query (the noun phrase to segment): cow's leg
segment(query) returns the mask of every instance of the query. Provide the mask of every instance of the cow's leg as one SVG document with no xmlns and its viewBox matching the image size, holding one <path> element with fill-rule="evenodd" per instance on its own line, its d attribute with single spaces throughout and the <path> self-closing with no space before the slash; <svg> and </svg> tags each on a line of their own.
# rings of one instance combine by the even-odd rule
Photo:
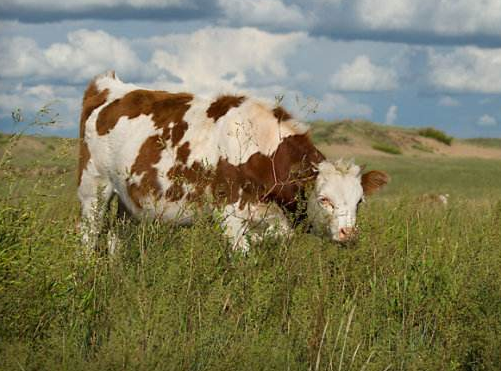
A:
<svg viewBox="0 0 501 371">
<path fill-rule="evenodd" d="M 222 226 L 226 235 L 228 236 L 233 250 L 239 250 L 246 253 L 249 249 L 249 246 L 244 234 L 248 231 L 249 221 L 249 211 L 246 207 L 243 210 L 239 208 L 238 203 L 228 205 L 224 208 L 222 218 Z"/>
<path fill-rule="evenodd" d="M 102 224 L 104 215 L 108 207 L 110 199 L 113 194 L 113 188 L 111 184 L 107 179 L 103 177 L 93 168 L 92 163 L 89 163 L 87 169 L 85 169 L 82 175 L 81 182 L 78 188 L 78 194 L 81 204 L 81 215 L 80 228 L 82 235 L 82 243 L 89 253 L 97 246 L 97 240 Z"/>
<path fill-rule="evenodd" d="M 117 205 L 116 224 L 110 226 L 107 237 L 108 252 L 113 255 L 120 249 L 122 244 L 118 235 L 117 230 L 118 226 L 123 225 L 132 218 L 132 217 L 128 209 L 118 195 L 117 200 Z"/>
<path fill-rule="evenodd" d="M 265 204 L 258 204 L 252 207 L 251 219 L 253 223 L 261 223 L 265 224 L 264 235 L 282 236 L 286 236 L 290 234 L 291 230 L 290 224 L 287 218 L 284 214 L 282 210 L 275 204 L 271 203 Z"/>
<path fill-rule="evenodd" d="M 264 234 L 268 234 L 286 236 L 290 233 L 291 229 L 288 220 L 279 207 L 273 204 L 266 204 L 248 205 L 241 210 L 237 204 L 225 206 L 223 214 L 223 226 L 226 234 L 229 238 L 233 249 L 247 252 L 250 247 L 246 238 L 246 234 L 249 230 L 251 225 L 263 223 L 265 225 Z"/>
</svg>

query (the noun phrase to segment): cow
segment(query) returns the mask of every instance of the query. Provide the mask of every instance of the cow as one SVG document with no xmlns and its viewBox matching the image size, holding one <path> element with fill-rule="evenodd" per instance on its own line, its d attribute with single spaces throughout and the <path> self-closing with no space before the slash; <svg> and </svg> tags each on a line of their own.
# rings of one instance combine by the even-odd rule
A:
<svg viewBox="0 0 501 371">
<path fill-rule="evenodd" d="M 312 143 L 307 125 L 295 119 L 281 106 L 268 104 L 244 95 L 221 95 L 209 100 L 187 93 L 177 93 L 144 89 L 122 81 L 111 71 L 98 76 L 91 81 L 84 94 L 80 124 L 80 147 L 78 173 L 78 194 L 81 204 L 81 229 L 83 243 L 89 247 L 95 246 L 101 223 L 110 199 L 116 194 L 120 203 L 133 217 L 176 221 L 180 225 L 192 224 L 196 207 L 189 205 L 204 205 L 212 214 L 217 216 L 233 248 L 247 251 L 249 244 L 246 234 L 250 223 L 264 221 L 266 225 L 266 232 L 287 233 L 291 227 L 290 215 L 297 215 L 299 209 L 303 210 L 317 233 L 327 234 L 334 241 L 346 242 L 355 236 L 357 207 L 366 195 L 370 195 L 386 184 L 389 178 L 386 173 L 375 170 L 363 173 L 363 169 L 353 163 L 340 160 L 334 163 L 327 161 L 325 157 Z"/>
</svg>

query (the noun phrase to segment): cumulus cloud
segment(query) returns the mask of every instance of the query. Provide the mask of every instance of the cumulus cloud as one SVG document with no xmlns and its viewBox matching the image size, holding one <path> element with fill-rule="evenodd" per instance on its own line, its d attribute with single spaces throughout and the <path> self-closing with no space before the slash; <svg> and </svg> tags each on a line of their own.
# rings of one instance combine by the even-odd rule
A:
<svg viewBox="0 0 501 371">
<path fill-rule="evenodd" d="M 430 69 L 429 76 L 429 80 L 432 85 L 439 90 L 446 91 L 471 92 L 492 93 L 501 93 L 501 49 L 483 49 L 475 47 L 459 47 L 450 52 L 440 52 L 430 49 L 428 56 L 428 62 Z"/>
<path fill-rule="evenodd" d="M 453 98 L 449 96 L 443 96 L 439 99 L 438 104 L 439 106 L 450 107 L 456 107 L 460 105 L 460 102 L 456 99 Z"/>
<path fill-rule="evenodd" d="M 410 27 L 419 7 L 419 3 L 415 1 L 411 0 L 359 0 L 356 5 L 357 13 L 361 21 L 372 29 L 401 29 Z"/>
<path fill-rule="evenodd" d="M 17 78 L 30 76 L 36 73 L 46 73 L 50 67 L 46 63 L 44 54 L 35 41 L 29 38 L 23 37 L 15 37 L 11 39 L 4 38 L 0 39 L 0 54 L 3 56 L 0 59 L 0 76 L 4 78 Z"/>
<path fill-rule="evenodd" d="M 81 29 L 68 34 L 66 43 L 55 43 L 44 49 L 39 47 L 34 40 L 22 37 L 0 40 L 0 52 L 3 56 L 0 60 L 0 77 L 8 78 L 32 77 L 42 79 L 49 78 L 74 82 L 83 82 L 108 69 L 115 69 L 120 73 L 129 76 L 137 76 L 138 71 L 144 70 L 141 62 L 126 41 L 110 35 L 103 31 L 92 31 Z"/>
<path fill-rule="evenodd" d="M 388 125 L 394 125 L 396 121 L 398 112 L 398 107 L 395 105 L 391 105 L 387 111 L 386 116 L 385 123 Z"/>
<path fill-rule="evenodd" d="M 77 30 L 69 33 L 66 42 L 52 44 L 43 48 L 30 38 L 0 39 L 0 78 L 10 83 L 10 87 L 0 86 L 1 100 L 0 111 L 5 118 L 16 106 L 32 113 L 49 101 L 56 99 L 64 106 L 61 110 L 65 120 L 76 122 L 78 114 L 83 85 L 96 75 L 113 68 L 123 80 L 136 82 L 147 87 L 177 91 L 184 90 L 203 95 L 237 92 L 264 95 L 269 99 L 292 90 L 290 86 L 281 86 L 279 82 L 288 80 L 289 73 L 286 61 L 308 37 L 302 33 L 274 34 L 252 28 L 241 28 L 207 27 L 191 33 L 169 34 L 165 36 L 140 39 L 118 38 L 102 31 Z M 143 49 L 142 59 L 133 51 L 138 48 Z M 20 85 L 13 91 L 13 85 L 22 80 L 26 86 Z M 64 86 L 73 86 L 74 91 L 64 90 Z"/>
<path fill-rule="evenodd" d="M 303 33 L 273 34 L 251 28 L 232 29 L 228 28 L 216 28 L 208 27 L 189 34 L 168 35 L 163 37 L 152 38 L 149 42 L 155 49 L 152 58 L 152 64 L 161 71 L 169 72 L 166 79 L 171 75 L 180 81 L 179 86 L 198 92 L 221 90 L 233 90 L 245 87 L 249 81 L 249 74 L 256 74 L 274 81 L 286 78 L 288 70 L 285 61 L 288 56 L 293 53 L 301 42 L 307 38 Z"/>
<path fill-rule="evenodd" d="M 223 22 L 227 22 L 255 26 L 265 26 L 274 25 L 275 27 L 280 26 L 286 29 L 301 29 L 306 27 L 305 12 L 301 10 L 298 6 L 294 4 L 287 6 L 280 0 L 256 0 L 252 1 L 244 0 L 218 0 L 218 3 L 224 13 Z"/>
<path fill-rule="evenodd" d="M 0 86 L 0 118 L 6 118 L 11 116 L 11 112 L 19 108 L 28 121 L 32 115 L 43 107 L 48 106 L 53 112 L 58 113 L 59 117 L 58 121 L 54 127 L 55 129 L 76 127 L 80 108 L 81 96 L 81 92 L 76 88 L 69 86 L 53 86 L 45 84 L 30 86 L 26 86 L 20 84 L 8 88 L 5 86 Z"/>
<path fill-rule="evenodd" d="M 497 120 L 493 117 L 487 114 L 484 114 L 477 120 L 477 124 L 478 126 L 489 127 L 497 126 L 498 125 Z"/>
<path fill-rule="evenodd" d="M 360 55 L 350 64 L 343 64 L 338 72 L 331 77 L 331 86 L 337 90 L 346 91 L 360 91 L 364 92 L 373 91 L 382 91 L 393 90 L 398 87 L 398 81 L 396 73 L 391 68 L 374 65 L 366 55 Z"/>
<path fill-rule="evenodd" d="M 318 103 L 318 112 L 324 116 L 330 116 L 336 118 L 367 118 L 371 117 L 373 112 L 371 107 L 366 104 L 357 102 L 349 99 L 343 95 L 340 94 L 326 93 Z"/>
</svg>

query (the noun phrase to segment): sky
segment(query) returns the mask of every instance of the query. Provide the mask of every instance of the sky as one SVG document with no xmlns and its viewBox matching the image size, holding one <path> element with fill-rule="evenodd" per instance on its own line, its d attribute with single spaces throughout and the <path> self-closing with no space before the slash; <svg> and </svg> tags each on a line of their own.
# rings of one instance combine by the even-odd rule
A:
<svg viewBox="0 0 501 371">
<path fill-rule="evenodd" d="M 384 124 L 410 127 L 433 126 L 457 137 L 501 137 L 501 0 L 184 0 L 0 0 L 0 131 L 18 130 L 20 126 L 13 123 L 12 111 L 20 108 L 26 123 L 33 119 L 33 114 L 46 105 L 59 114 L 57 125 L 43 130 L 46 135 L 77 136 L 82 95 L 88 82 L 96 75 L 114 69 L 121 80 L 149 88 L 173 91 L 187 91 L 208 97 L 229 93 L 242 93 L 272 102 L 278 100 L 300 120 L 366 119 Z"/>
</svg>

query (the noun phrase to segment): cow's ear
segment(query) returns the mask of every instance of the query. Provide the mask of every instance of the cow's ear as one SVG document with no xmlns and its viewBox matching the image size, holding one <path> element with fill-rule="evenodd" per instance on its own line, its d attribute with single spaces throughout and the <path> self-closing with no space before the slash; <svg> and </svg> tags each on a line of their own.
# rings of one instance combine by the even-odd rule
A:
<svg viewBox="0 0 501 371">
<path fill-rule="evenodd" d="M 361 180 L 362 188 L 363 186 L 364 195 L 370 195 L 376 192 L 384 186 L 391 180 L 388 174 L 384 172 L 376 170 L 373 170 L 363 174 Z"/>
</svg>

